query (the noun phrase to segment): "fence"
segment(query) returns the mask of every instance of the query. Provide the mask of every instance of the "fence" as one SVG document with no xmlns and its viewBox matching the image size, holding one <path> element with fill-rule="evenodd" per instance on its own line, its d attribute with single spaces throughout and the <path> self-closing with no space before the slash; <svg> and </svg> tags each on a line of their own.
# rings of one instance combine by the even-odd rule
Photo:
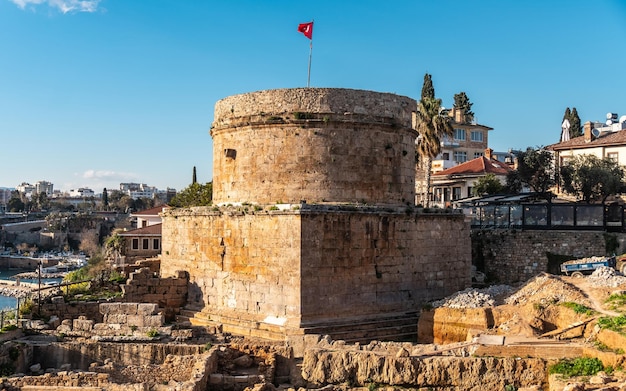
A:
<svg viewBox="0 0 626 391">
<path fill-rule="evenodd" d="M 472 228 L 513 228 L 543 230 L 555 229 L 562 230 L 598 230 L 622 232 L 626 232 L 624 209 L 623 205 L 598 205 L 576 204 L 552 204 L 548 203 L 540 204 L 510 204 L 477 206 L 465 208 L 466 214 L 470 216 Z"/>
</svg>

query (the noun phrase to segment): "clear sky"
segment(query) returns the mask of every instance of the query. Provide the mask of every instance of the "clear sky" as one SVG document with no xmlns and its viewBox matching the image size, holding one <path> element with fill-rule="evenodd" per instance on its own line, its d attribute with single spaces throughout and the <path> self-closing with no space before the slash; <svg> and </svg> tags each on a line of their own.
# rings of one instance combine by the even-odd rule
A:
<svg viewBox="0 0 626 391">
<path fill-rule="evenodd" d="M 495 128 L 489 134 L 489 146 L 497 151 L 547 145 L 558 141 L 565 107 L 576 107 L 582 121 L 604 121 L 607 112 L 626 113 L 626 1 L 610 0 L 527 1 L 333 0 L 282 1 L 242 0 L 0 0 L 0 187 L 15 187 L 23 182 L 51 181 L 56 189 L 65 190 L 88 187 L 100 194 L 103 188 L 118 189 L 120 182 L 140 182 L 163 189 L 171 187 L 181 190 L 190 184 L 194 165 L 199 183 L 212 181 L 212 142 L 209 134 L 215 101 L 231 95 L 260 90 L 306 86 L 310 41 L 297 31 L 297 24 L 314 20 L 311 86 L 361 89 L 394 93 L 419 99 L 425 72 L 432 75 L 436 96 L 451 108 L 454 94 L 464 91 L 470 99 L 478 123 Z"/>
</svg>

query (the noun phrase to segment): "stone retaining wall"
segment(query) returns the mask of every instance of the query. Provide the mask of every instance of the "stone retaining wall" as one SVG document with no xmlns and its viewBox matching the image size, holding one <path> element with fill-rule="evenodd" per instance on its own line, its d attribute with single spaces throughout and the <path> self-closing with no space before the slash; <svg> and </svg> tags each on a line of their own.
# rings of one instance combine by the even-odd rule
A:
<svg viewBox="0 0 626 391">
<path fill-rule="evenodd" d="M 189 275 L 187 272 L 179 270 L 173 271 L 170 277 L 161 278 L 156 275 L 148 268 L 143 268 L 130 274 L 126 284 L 122 286 L 123 297 L 125 302 L 156 303 L 160 307 L 164 309 L 166 320 L 174 320 L 175 316 L 187 302 Z"/>
<path fill-rule="evenodd" d="M 561 231 L 551 230 L 547 231 L 533 230 L 472 230 L 472 263 L 477 266 L 478 270 L 485 272 L 491 280 L 509 284 L 526 281 L 542 272 L 559 274 L 558 262 L 549 263 L 549 255 L 556 259 L 566 260 L 594 256 L 602 256 L 606 254 L 607 246 L 607 241 L 617 240 L 618 247 L 615 251 L 619 254 L 626 251 L 623 244 L 626 240 L 626 233 L 605 233 L 601 231 Z"/>
<path fill-rule="evenodd" d="M 62 320 L 70 320 L 79 318 L 79 316 L 83 316 L 96 322 L 97 323 L 102 323 L 103 317 L 99 310 L 100 302 L 82 302 L 74 301 L 66 303 L 62 296 L 52 298 L 51 303 L 41 303 L 41 314 L 45 317 L 50 317 L 55 316 Z M 36 310 L 36 303 L 33 308 Z"/>
<path fill-rule="evenodd" d="M 431 357 L 427 358 L 390 356 L 377 354 L 372 352 L 353 352 L 312 349 L 305 353 L 302 368 L 303 377 L 309 384 L 308 389 L 328 384 L 348 384 L 365 387 L 371 384 L 381 384 L 406 388 L 425 387 L 450 390 L 466 391 L 504 390 L 506 386 L 514 386 L 516 390 L 521 387 L 546 386 L 546 362 L 539 358 L 530 358 L 508 357 L 503 358 L 487 357 Z"/>
</svg>

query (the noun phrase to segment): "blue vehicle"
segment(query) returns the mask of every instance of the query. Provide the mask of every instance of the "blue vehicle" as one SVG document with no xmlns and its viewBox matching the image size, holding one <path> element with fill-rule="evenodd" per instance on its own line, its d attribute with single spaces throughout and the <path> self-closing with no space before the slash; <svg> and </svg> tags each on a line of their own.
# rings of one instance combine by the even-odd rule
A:
<svg viewBox="0 0 626 391">
<path fill-rule="evenodd" d="M 563 274 L 575 277 L 582 277 L 585 275 L 592 274 L 597 268 L 604 267 L 616 268 L 616 256 L 610 257 L 594 257 L 572 260 L 562 263 L 560 269 Z"/>
</svg>

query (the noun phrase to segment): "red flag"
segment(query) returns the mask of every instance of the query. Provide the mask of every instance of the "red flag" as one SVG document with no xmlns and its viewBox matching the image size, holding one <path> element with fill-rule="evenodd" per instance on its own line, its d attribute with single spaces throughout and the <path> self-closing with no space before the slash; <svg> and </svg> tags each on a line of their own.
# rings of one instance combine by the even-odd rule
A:
<svg viewBox="0 0 626 391">
<path fill-rule="evenodd" d="M 310 23 L 302 23 L 298 25 L 298 32 L 300 32 L 306 36 L 308 38 L 312 40 L 313 28 L 313 22 L 308 22 Z"/>
</svg>

